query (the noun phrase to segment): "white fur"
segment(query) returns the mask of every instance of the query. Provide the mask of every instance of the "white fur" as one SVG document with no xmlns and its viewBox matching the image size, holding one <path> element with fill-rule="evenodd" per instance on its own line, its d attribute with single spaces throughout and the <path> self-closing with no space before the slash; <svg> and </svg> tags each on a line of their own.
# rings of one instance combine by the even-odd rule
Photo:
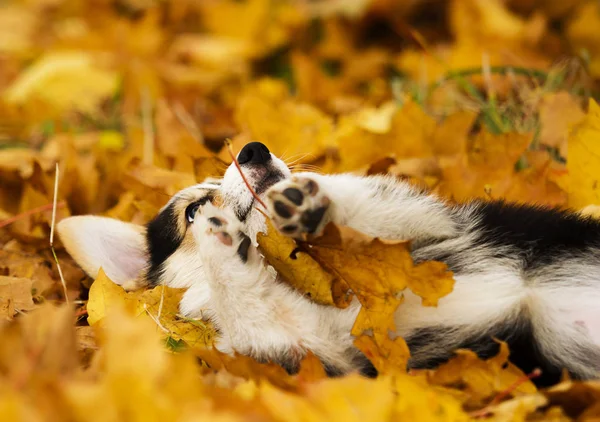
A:
<svg viewBox="0 0 600 422">
<path fill-rule="evenodd" d="M 461 263 L 453 292 L 440 300 L 437 307 L 422 307 L 420 298 L 408 291 L 395 316 L 398 335 L 409 336 L 422 328 L 435 327 L 447 331 L 439 342 L 426 345 L 413 353 L 413 361 L 418 364 L 455 348 L 464 339 L 483 334 L 491 327 L 500 324 L 509 326 L 525 315 L 533 327 L 540 349 L 549 359 L 583 377 L 597 376 L 600 370 L 600 276 L 598 271 L 600 252 L 596 251 L 567 258 L 532 273 L 523 271 L 523 263 L 508 250 L 493 248 L 478 240 L 476 209 L 470 205 L 450 206 L 434 196 L 422 194 L 405 183 L 389 177 L 361 177 L 345 174 L 328 176 L 311 173 L 299 173 L 296 178 L 309 178 L 318 184 L 319 194 L 328 197 L 330 204 L 324 219 L 379 238 L 412 241 L 414 260 L 421 261 L 449 253 Z M 352 369 L 355 357 L 350 330 L 360 306 L 356 302 L 344 311 L 314 304 L 282 281 L 265 264 L 255 249 L 251 248 L 247 264 L 237 256 L 239 230 L 245 233 L 255 242 L 256 234 L 266 228 L 263 215 L 255 209 L 251 209 L 244 223 L 239 223 L 233 213 L 258 206 L 233 164 L 225 174 L 220 189 L 225 204 L 220 211 L 208 204 L 199 210 L 199 216 L 191 226 L 198 249 L 179 248 L 167 261 L 160 281 L 174 287 L 189 287 L 181 303 L 181 312 L 192 317 L 209 316 L 215 321 L 222 335 L 220 349 L 229 352 L 234 350 L 260 358 L 285 362 L 311 350 L 327 363 L 345 371 Z M 101 264 L 109 276 L 120 284 L 139 274 L 144 264 L 145 248 L 142 229 L 113 220 L 86 217 L 68 219 L 59 224 L 58 230 L 68 250 L 92 277 Z M 223 245 L 215 234 L 219 230 L 206 221 L 211 216 L 218 216 L 228 221 L 224 229 L 236 240 L 232 246 Z M 292 175 L 282 161 L 274 156 L 270 167 L 288 178 Z M 241 167 L 252 185 L 265 176 L 263 172 Z M 270 189 L 283 191 L 290 183 L 289 179 L 278 183 Z M 266 191 L 261 197 L 267 202 L 269 195 Z"/>
<path fill-rule="evenodd" d="M 198 284 L 198 282 L 207 279 L 204 275 L 203 263 L 196 250 L 192 249 L 179 248 L 166 260 L 163 271 L 161 275 L 161 283 L 174 288 L 188 288 Z"/>
<path fill-rule="evenodd" d="M 146 264 L 146 248 L 145 231 L 143 227 L 109 218 L 92 216 L 77 216 L 64 219 L 57 224 L 57 231 L 67 250 L 84 270 L 92 277 L 96 277 L 101 266 L 107 276 L 117 284 L 125 285 L 141 276 Z"/>
<path fill-rule="evenodd" d="M 242 228 L 232 215 L 226 215 L 210 206 L 203 209 L 203 216 L 197 217 L 193 229 L 205 267 L 211 292 L 208 308 L 213 320 L 221 331 L 224 343 L 220 348 L 225 351 L 234 350 L 266 360 L 280 361 L 283 357 L 290 358 L 303 356 L 310 349 L 328 363 L 334 364 L 345 371 L 352 370 L 352 356 L 348 357 L 348 350 L 352 345 L 350 330 L 358 310 L 356 302 L 344 311 L 319 305 L 307 299 L 283 282 L 266 266 L 256 250 L 252 248 L 248 257 L 248 262 L 244 263 L 237 254 L 238 240 L 231 246 L 224 245 L 212 233 L 206 218 L 218 216 L 228 221 L 227 227 L 218 228 L 234 236 Z"/>
<path fill-rule="evenodd" d="M 455 276 L 456 283 L 453 292 L 440 300 L 438 307 L 423 307 L 420 299 L 409 291 L 405 292 L 405 302 L 399 307 L 395 317 L 398 335 L 407 336 L 423 328 L 434 327 L 448 330 L 442 344 L 429 344 L 413 353 L 413 362 L 419 364 L 440 355 L 440 351 L 454 349 L 465 339 L 482 334 L 495 324 L 511 324 L 524 314 L 529 316 L 542 351 L 559 366 L 566 366 L 580 376 L 589 377 L 598 375 L 600 362 L 589 362 L 600 357 L 599 341 L 600 337 L 600 295 L 597 256 L 582 257 L 540 270 L 538 282 L 523 273 L 520 261 L 501 251 L 474 241 L 479 234 L 473 228 L 477 218 L 471 206 L 450 207 L 434 196 L 421 194 L 406 184 L 387 177 L 359 177 L 347 174 L 326 176 L 310 173 L 296 174 L 296 178 L 308 177 L 319 184 L 319 192 L 329 197 L 331 205 L 325 218 L 375 237 L 412 241 L 415 247 L 414 258 L 420 260 L 449 250 L 461 258 L 465 269 Z M 234 318 L 241 326 L 235 332 L 237 348 L 256 355 L 256 347 L 262 347 L 261 353 L 274 353 L 279 345 L 272 340 L 264 340 L 262 330 L 276 314 L 265 301 L 260 285 L 269 285 L 268 290 L 279 284 L 265 279 L 244 289 L 243 298 L 236 297 L 225 306 L 230 312 L 237 302 L 246 304 L 239 309 L 251 309 L 263 317 L 262 324 L 256 327 L 256 332 L 245 322 L 249 317 L 247 312 Z M 270 297 L 279 306 L 297 296 L 296 292 L 284 289 L 281 297 Z M 325 308 L 297 308 L 298 316 L 332 311 Z M 338 330 L 349 329 L 351 320 L 330 318 L 329 325 L 340 324 Z M 231 273 L 218 276 L 237 281 L 231 284 L 237 286 L 246 275 L 240 270 L 239 274 Z M 282 190 L 288 185 L 285 180 L 271 189 Z M 225 176 L 224 187 L 235 184 Z M 312 327 L 313 331 L 302 335 L 310 338 L 318 328 Z M 336 363 L 340 366 L 345 360 L 338 356 Z M 438 239 L 431 246 L 427 240 Z M 221 307 L 220 302 L 214 302 L 213 307 Z M 259 345 L 254 341 L 257 337 L 262 338 Z M 329 348 L 336 343 L 332 339 Z M 255 213 L 249 217 L 258 218 Z"/>
</svg>

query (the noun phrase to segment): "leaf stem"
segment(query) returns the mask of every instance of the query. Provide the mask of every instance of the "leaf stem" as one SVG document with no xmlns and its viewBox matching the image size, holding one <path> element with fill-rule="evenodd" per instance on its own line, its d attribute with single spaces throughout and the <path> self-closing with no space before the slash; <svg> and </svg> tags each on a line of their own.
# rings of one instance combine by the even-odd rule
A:
<svg viewBox="0 0 600 422">
<path fill-rule="evenodd" d="M 260 199 L 247 180 L 233 152 L 230 140 L 226 138 L 225 144 L 231 157 L 243 180 L 245 184 L 254 198 L 263 206 L 266 211 L 268 209 L 264 202 Z"/>
<path fill-rule="evenodd" d="M 11 217 L 4 220 L 0 221 L 0 228 L 3 228 L 15 222 L 35 214 L 42 212 L 48 211 L 53 209 L 54 205 L 53 202 L 24 212 Z M 61 208 L 66 205 L 64 201 L 62 201 L 56 204 L 56 208 Z"/>
</svg>

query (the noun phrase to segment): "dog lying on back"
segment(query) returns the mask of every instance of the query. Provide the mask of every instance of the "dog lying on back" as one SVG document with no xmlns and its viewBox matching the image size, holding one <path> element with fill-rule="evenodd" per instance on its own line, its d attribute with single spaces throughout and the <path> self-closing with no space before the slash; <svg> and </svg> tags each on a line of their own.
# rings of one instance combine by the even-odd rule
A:
<svg viewBox="0 0 600 422">
<path fill-rule="evenodd" d="M 328 222 L 348 226 L 369 236 L 392 240 L 411 240 L 413 259 L 417 262 L 432 260 L 443 261 L 454 273 L 456 282 L 453 292 L 439 301 L 438 307 L 422 307 L 420 298 L 408 291 L 395 316 L 398 334 L 406 339 L 411 351 L 410 368 L 430 368 L 448 359 L 457 348 L 468 348 L 487 358 L 499 350 L 494 338 L 508 342 L 512 361 L 527 373 L 541 367 L 543 376 L 537 381 L 541 386 L 557 382 L 564 368 L 577 378 L 591 378 L 600 375 L 600 222 L 573 213 L 534 206 L 479 201 L 453 206 L 391 177 L 294 173 L 261 143 L 247 144 L 237 156 L 241 169 L 257 194 L 267 205 L 277 230 L 294 238 L 304 233 L 319 234 Z M 112 280 L 126 288 L 163 284 L 186 289 L 179 310 L 188 317 L 208 316 L 221 332 L 217 348 L 226 352 L 236 351 L 264 361 L 275 361 L 293 373 L 308 350 L 320 358 L 329 374 L 335 375 L 357 370 L 367 375 L 377 374 L 371 364 L 353 345 L 350 331 L 361 305 L 356 301 L 344 310 L 315 304 L 279 279 L 277 273 L 266 265 L 255 247 L 256 233 L 266 230 L 265 217 L 255 209 L 255 199 L 245 185 L 237 169 L 232 164 L 221 181 L 210 181 L 179 191 L 146 227 L 95 216 L 71 217 L 60 222 L 57 229 L 68 251 L 89 275 L 95 276 L 100 266 Z"/>
</svg>

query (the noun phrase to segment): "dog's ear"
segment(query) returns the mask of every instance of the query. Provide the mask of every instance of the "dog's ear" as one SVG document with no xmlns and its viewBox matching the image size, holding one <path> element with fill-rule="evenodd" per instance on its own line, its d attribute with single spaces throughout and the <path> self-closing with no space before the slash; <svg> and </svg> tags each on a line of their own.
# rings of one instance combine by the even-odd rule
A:
<svg viewBox="0 0 600 422">
<path fill-rule="evenodd" d="M 111 218 L 92 216 L 77 216 L 64 219 L 57 224 L 57 231 L 68 252 L 87 274 L 93 277 L 97 276 L 99 268 L 102 267 L 107 276 L 117 284 L 124 286 L 134 286 L 138 283 L 148 262 L 148 255 L 146 243 L 145 228 L 142 226 L 124 222 Z"/>
</svg>

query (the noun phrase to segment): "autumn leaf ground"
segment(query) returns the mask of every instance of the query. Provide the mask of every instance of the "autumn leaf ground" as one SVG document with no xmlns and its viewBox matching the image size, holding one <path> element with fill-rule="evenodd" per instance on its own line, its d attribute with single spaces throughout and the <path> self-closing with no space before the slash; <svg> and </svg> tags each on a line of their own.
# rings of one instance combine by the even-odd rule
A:
<svg viewBox="0 0 600 422">
<path fill-rule="evenodd" d="M 401 338 L 389 339 L 390 318 L 406 287 L 423 298 L 424 306 L 432 306 L 452 288 L 451 277 L 439 263 L 413 267 L 404 244 L 390 245 L 330 226 L 327 236 L 304 250 L 273 233 L 261 240 L 261 251 L 297 287 L 321 302 L 343 307 L 350 287 L 364 305 L 353 331 L 359 348 L 370 356 L 382 375 L 373 380 L 354 375 L 328 380 L 317 358 L 307 356 L 298 375 L 290 376 L 278 366 L 221 354 L 210 348 L 216 334 L 208 321 L 181 318 L 176 307 L 182 292 L 160 286 L 152 290 L 126 293 L 101 273 L 92 281 L 68 256 L 58 238 L 50 248 L 53 221 L 77 214 L 100 214 L 143 225 L 176 191 L 209 177 L 220 177 L 231 161 L 223 142 L 230 137 L 235 151 L 251 140 L 261 141 L 296 170 L 306 169 L 327 173 L 392 174 L 456 202 L 478 197 L 557 205 L 600 216 L 600 108 L 597 103 L 600 66 L 600 4 L 591 0 L 473 0 L 247 1 L 15 0 L 0 4 L 0 373 L 0 420 L 55 421 L 120 420 L 328 420 L 592 420 L 600 415 L 600 383 L 566 381 L 551 389 L 537 392 L 529 377 L 507 362 L 510 351 L 503 345 L 496 357 L 484 362 L 466 350 L 435 371 L 404 372 L 408 349 Z M 378 283 L 368 284 L 353 267 L 376 275 Z"/>
</svg>

